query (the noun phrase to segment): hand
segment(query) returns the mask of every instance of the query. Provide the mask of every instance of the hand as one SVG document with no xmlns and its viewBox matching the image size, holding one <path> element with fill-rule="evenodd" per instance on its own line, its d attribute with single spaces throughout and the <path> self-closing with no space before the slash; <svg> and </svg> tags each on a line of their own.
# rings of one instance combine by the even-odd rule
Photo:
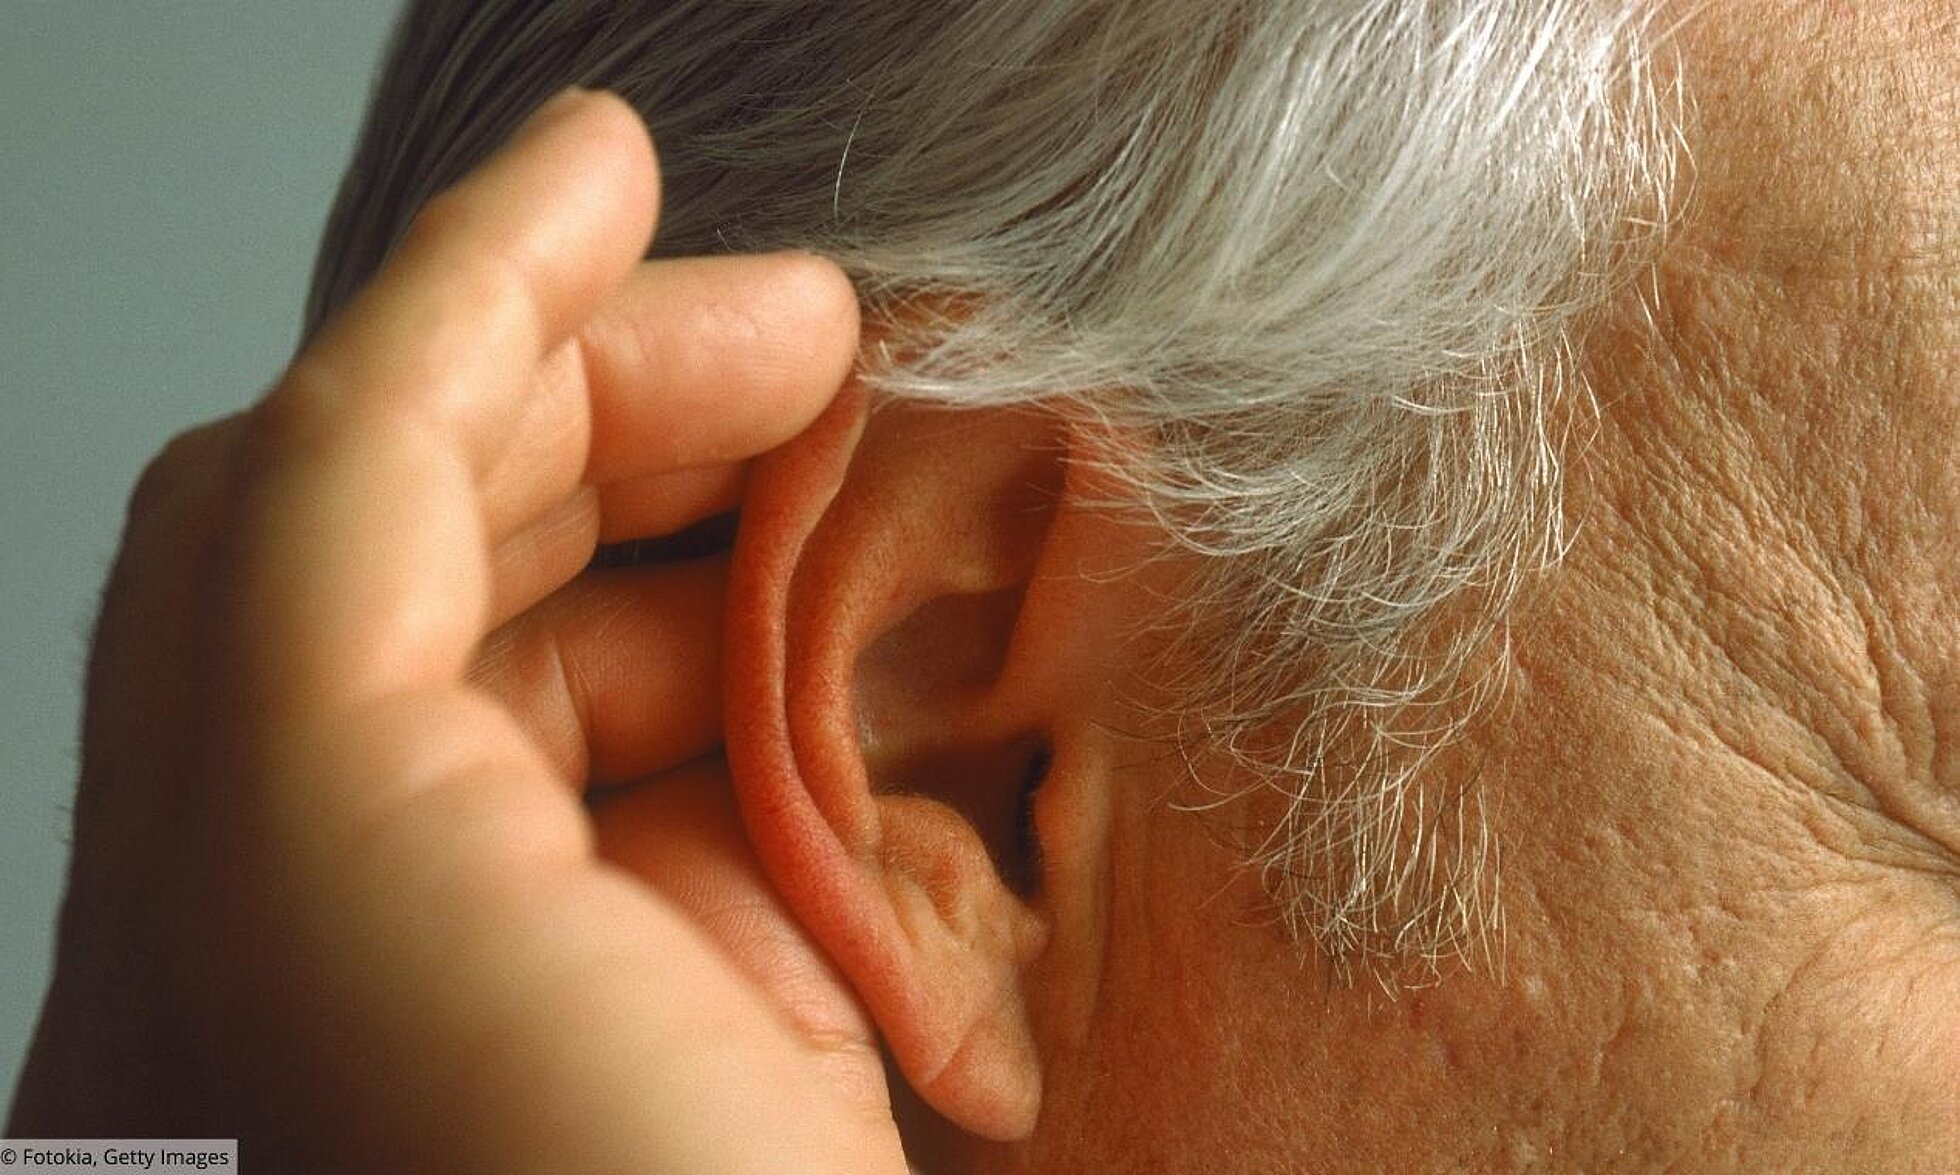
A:
<svg viewBox="0 0 1960 1175">
<path fill-rule="evenodd" d="M 641 263 L 654 224 L 658 179 L 643 125 L 616 98 L 579 94 L 550 105 L 500 154 L 428 207 L 380 274 L 306 349 L 253 411 L 180 437 L 136 489 L 91 660 L 73 862 L 55 977 L 10 1127 L 17 1135 L 240 1136 L 252 1169 L 541 1171 L 904 1171 L 868 1025 L 748 860 L 717 769 L 720 561 L 580 575 L 598 541 L 671 531 L 736 504 L 743 459 L 790 438 L 820 411 L 851 367 L 858 321 L 849 285 L 831 265 L 804 256 Z M 597 838 L 582 786 L 669 774 L 608 806 Z M 676 899 L 602 860 L 600 841 Z"/>
</svg>

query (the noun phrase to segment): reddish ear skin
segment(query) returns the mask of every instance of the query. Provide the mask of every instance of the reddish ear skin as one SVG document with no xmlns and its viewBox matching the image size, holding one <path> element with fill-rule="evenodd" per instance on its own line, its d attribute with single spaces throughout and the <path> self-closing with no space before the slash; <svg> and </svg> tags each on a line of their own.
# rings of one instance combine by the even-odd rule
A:
<svg viewBox="0 0 1960 1175">
<path fill-rule="evenodd" d="M 775 884 L 787 895 L 798 917 L 836 958 L 840 940 L 857 941 L 852 920 L 873 905 L 869 881 L 854 869 L 811 788 L 806 786 L 790 735 L 788 596 L 802 548 L 840 487 L 864 419 L 864 393 L 847 389 L 799 441 L 762 459 L 752 473 L 731 571 L 725 653 L 727 752 L 746 827 Z M 837 812 L 851 826 L 876 817 L 862 810 Z M 852 976 L 865 960 L 837 959 Z M 761 536 L 797 536 L 793 541 L 759 542 Z M 847 694 L 849 683 L 839 682 L 834 690 Z"/>
<path fill-rule="evenodd" d="M 1016 1139 L 1031 1132 L 1039 1103 L 1039 1067 L 1021 1003 L 1018 973 L 1041 946 L 1041 925 L 998 879 L 981 836 L 951 807 L 916 797 L 879 795 L 866 764 L 855 686 L 859 656 L 883 631 L 936 593 L 970 591 L 988 563 L 1001 561 L 977 528 L 945 514 L 986 509 L 965 504 L 966 485 L 920 486 L 917 497 L 883 493 L 885 479 L 915 467 L 863 451 L 868 397 L 853 386 L 801 438 L 759 462 L 752 475 L 731 570 L 725 659 L 727 749 L 745 824 L 767 872 L 799 920 L 856 988 L 909 1082 L 938 1111 L 973 1134 Z M 977 554 L 964 566 L 955 550 L 963 544 Z"/>
</svg>

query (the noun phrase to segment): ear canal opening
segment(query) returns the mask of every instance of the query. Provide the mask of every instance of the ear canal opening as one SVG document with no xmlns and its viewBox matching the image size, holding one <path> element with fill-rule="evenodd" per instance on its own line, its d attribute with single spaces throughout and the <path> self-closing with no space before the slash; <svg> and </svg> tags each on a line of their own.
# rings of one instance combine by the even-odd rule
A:
<svg viewBox="0 0 1960 1175">
<path fill-rule="evenodd" d="M 1043 846 L 1036 820 L 1035 800 L 1046 779 L 1053 760 L 1052 748 L 1044 738 L 1038 745 L 1024 770 L 1016 801 L 1011 858 L 1016 865 L 1012 872 L 1003 872 L 1003 877 L 1018 896 L 1027 901 L 1039 896 L 1045 864 Z"/>
<path fill-rule="evenodd" d="M 1036 733 L 1026 733 L 1002 739 L 937 747 L 884 767 L 873 784 L 879 794 L 909 796 L 939 802 L 955 811 L 982 842 L 996 873 L 1006 887 L 1024 900 L 1038 895 L 1041 882 L 1041 858 L 1038 831 L 1034 825 L 1032 800 L 1046 774 L 1050 754 L 1046 740 Z"/>
</svg>

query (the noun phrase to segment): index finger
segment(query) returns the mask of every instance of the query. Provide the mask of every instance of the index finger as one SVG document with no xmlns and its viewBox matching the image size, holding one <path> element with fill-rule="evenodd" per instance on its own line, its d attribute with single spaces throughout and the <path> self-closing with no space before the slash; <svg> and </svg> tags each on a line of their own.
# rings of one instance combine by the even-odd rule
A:
<svg viewBox="0 0 1960 1175">
<path fill-rule="evenodd" d="M 316 710 L 459 677 L 484 626 L 491 576 L 479 484 L 520 419 L 540 360 L 597 307 L 636 265 L 651 238 L 657 185 L 651 142 L 635 111 L 615 97 L 574 92 L 547 105 L 500 153 L 427 207 L 377 276 L 314 341 L 252 415 L 235 518 L 218 576 L 225 591 L 214 682 L 249 710 L 290 705 Z"/>
<path fill-rule="evenodd" d="M 418 416 L 467 446 L 475 468 L 482 469 L 502 446 L 534 386 L 529 377 L 552 350 L 604 304 L 638 266 L 652 239 L 659 196 L 658 174 L 647 129 L 631 106 L 611 94 L 569 90 L 544 105 L 504 148 L 470 175 L 428 202 L 376 276 L 308 346 L 270 398 L 303 410 L 311 398 L 326 398 L 323 409 L 337 415 L 365 411 Z"/>
</svg>

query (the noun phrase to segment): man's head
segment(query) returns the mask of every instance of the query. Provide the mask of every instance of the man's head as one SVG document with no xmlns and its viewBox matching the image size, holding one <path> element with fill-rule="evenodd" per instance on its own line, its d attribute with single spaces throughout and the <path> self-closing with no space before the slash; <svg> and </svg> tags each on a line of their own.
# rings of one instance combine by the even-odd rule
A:
<svg viewBox="0 0 1960 1175">
<path fill-rule="evenodd" d="M 660 4 L 626 16 L 607 4 L 424 5 L 407 21 L 334 227 L 312 318 L 358 282 L 412 212 L 548 89 L 569 79 L 619 89 L 647 114 L 663 153 L 662 252 L 805 247 L 836 258 L 856 276 L 877 328 L 865 378 L 883 402 L 942 403 L 983 417 L 1025 403 L 1061 418 L 1074 441 L 1058 462 L 1099 467 L 1110 498 L 1147 511 L 1191 575 L 1154 627 L 1184 636 L 1164 701 L 1192 739 L 1239 754 L 1288 800 L 1249 849 L 1267 870 L 1288 928 L 1357 963 L 1454 952 L 1488 933 L 1489 901 L 1474 845 L 1410 842 L 1413 824 L 1476 822 L 1471 788 L 1433 795 L 1414 780 L 1486 677 L 1488 622 L 1524 575 L 1563 544 L 1558 439 L 1573 423 L 1569 343 L 1575 323 L 1593 314 L 1667 200 L 1669 126 L 1635 18 L 1556 4 L 1093 3 L 1026 0 L 961 6 Z"/>
<path fill-rule="evenodd" d="M 617 89 L 646 113 L 663 153 L 662 251 L 813 247 L 854 272 L 874 324 L 861 387 L 755 474 L 731 578 L 729 750 L 752 839 L 784 896 L 858 990 L 920 1102 L 907 1129 L 939 1162 L 1117 1170 L 1609 1163 L 1843 1153 L 1957 1125 L 1935 1063 L 1960 1047 L 1949 1006 L 1960 985 L 1953 722 L 1951 472 L 1954 212 L 1938 199 L 1960 165 L 1887 111 L 1942 75 L 1909 58 L 1942 43 L 1871 16 L 1804 27 L 1723 10 L 1670 35 L 1660 16 L 1583 3 L 1245 3 L 715 3 L 425 3 L 408 14 L 322 256 L 312 322 L 358 285 L 413 211 L 546 93 L 571 81 Z M 1882 1074 L 1909 1125 L 1892 1132 L 1865 1117 Z M 1683 147 L 1699 166 L 1692 196 L 1672 183 Z"/>
</svg>

